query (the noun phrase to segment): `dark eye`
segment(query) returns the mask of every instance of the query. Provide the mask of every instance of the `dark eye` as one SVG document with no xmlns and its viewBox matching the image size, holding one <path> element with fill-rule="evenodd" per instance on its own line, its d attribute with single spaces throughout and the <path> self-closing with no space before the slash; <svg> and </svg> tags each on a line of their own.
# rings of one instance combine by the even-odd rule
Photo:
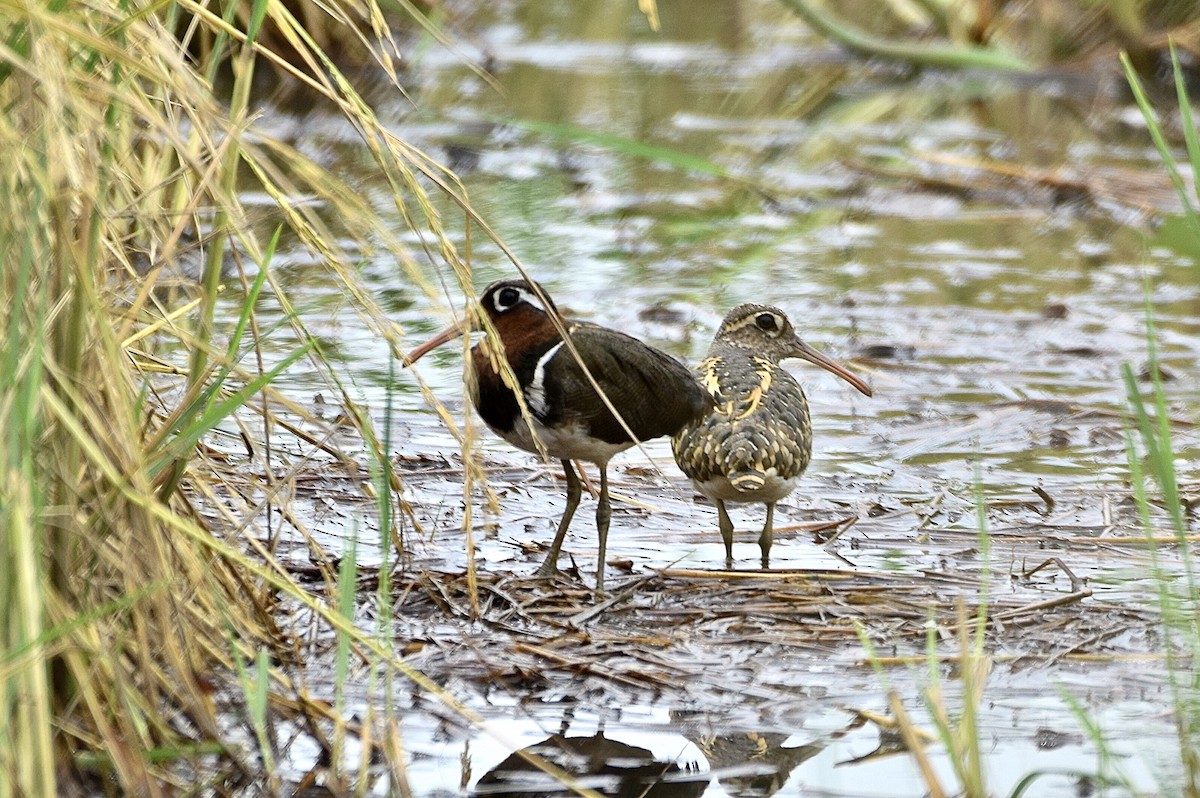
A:
<svg viewBox="0 0 1200 798">
<path fill-rule="evenodd" d="M 496 295 L 494 303 L 496 311 L 501 312 L 505 311 L 516 305 L 521 300 L 521 293 L 518 289 L 511 287 L 504 287 Z"/>
<path fill-rule="evenodd" d="M 777 332 L 779 329 L 778 321 L 774 314 L 768 313 L 762 313 L 757 316 L 756 321 L 757 327 L 765 332 Z"/>
</svg>

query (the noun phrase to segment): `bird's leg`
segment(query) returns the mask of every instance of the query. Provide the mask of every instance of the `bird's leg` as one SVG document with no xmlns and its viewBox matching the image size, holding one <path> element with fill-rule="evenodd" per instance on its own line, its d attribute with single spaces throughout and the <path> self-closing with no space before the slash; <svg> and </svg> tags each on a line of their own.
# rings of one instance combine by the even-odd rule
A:
<svg viewBox="0 0 1200 798">
<path fill-rule="evenodd" d="M 727 512 L 724 501 L 716 498 L 715 502 L 717 506 L 719 517 L 719 525 L 726 552 L 726 559 L 727 565 L 731 564 L 733 560 L 732 552 L 733 538 L 733 524 Z"/>
<path fill-rule="evenodd" d="M 563 459 L 561 462 L 565 473 L 567 488 L 567 502 L 556 535 L 546 558 L 536 573 L 539 576 L 551 576 L 557 573 L 557 560 L 568 529 L 581 497 L 581 483 L 569 460 Z"/>
<path fill-rule="evenodd" d="M 773 519 L 775 504 L 772 502 L 766 504 L 766 520 L 759 539 L 759 543 L 762 555 L 762 565 L 764 569 L 769 569 L 769 554 L 772 543 L 773 535 Z"/>
<path fill-rule="evenodd" d="M 607 537 L 611 514 L 606 467 L 606 463 L 599 463 L 600 477 L 600 491 L 596 515 L 596 522 L 599 541 L 597 572 L 597 591 L 602 593 L 606 564 Z"/>
</svg>

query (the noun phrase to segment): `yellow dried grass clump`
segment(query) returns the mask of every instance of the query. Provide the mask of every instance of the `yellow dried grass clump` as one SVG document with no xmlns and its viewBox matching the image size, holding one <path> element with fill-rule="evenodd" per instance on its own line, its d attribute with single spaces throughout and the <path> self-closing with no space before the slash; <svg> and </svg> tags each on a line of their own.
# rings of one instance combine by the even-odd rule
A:
<svg viewBox="0 0 1200 798">
<path fill-rule="evenodd" d="M 246 545 L 211 533 L 180 487 L 200 488 L 206 472 L 196 463 L 196 442 L 223 417 L 243 406 L 270 414 L 251 402 L 275 375 L 240 371 L 214 329 L 213 310 L 231 256 L 265 267 L 270 255 L 237 197 L 248 188 L 275 199 L 279 224 L 328 260 L 363 316 L 385 336 L 395 331 L 357 281 L 334 241 L 347 236 L 385 248 L 416 282 L 422 280 L 417 261 L 365 197 L 283 144 L 255 132 L 250 86 L 254 70 L 268 65 L 344 112 L 361 133 L 396 196 L 396 211 L 446 261 L 467 275 L 421 182 L 431 180 L 461 202 L 449 175 L 379 127 L 368 107 L 282 3 L 252 3 L 223 19 L 203 3 L 118 4 L 97 2 L 6 4 L 0 14 L 0 205 L 0 459 L 0 795 L 54 795 L 97 778 L 121 792 L 156 795 L 201 773 L 190 765 L 200 753 L 221 751 L 222 730 L 213 691 L 238 665 L 265 651 L 285 657 L 268 611 L 276 591 L 290 592 L 322 614 L 333 613 L 297 588 L 266 552 L 249 558 Z M 337 2 L 311 6 L 330 30 L 340 30 L 391 74 L 387 28 L 376 5 L 353 4 L 356 23 Z M 191 354 L 172 403 L 159 398 L 141 332 L 150 328 Z M 191 302 L 169 308 L 154 290 L 159 274 L 187 247 L 199 247 L 204 268 Z M 264 24 L 291 49 L 287 60 L 255 41 Z M 213 79 L 227 65 L 234 75 L 228 96 L 216 97 Z M 311 208 L 319 204 L 348 225 L 334 234 Z M 307 340 L 301 318 L 292 318 L 300 340 Z M 236 519 L 236 529 L 254 526 L 250 517 Z M 282 303 L 287 296 L 262 269 Z M 319 203 L 292 203 L 298 196 L 318 197 Z M 313 352 L 303 346 L 283 363 Z"/>
</svg>

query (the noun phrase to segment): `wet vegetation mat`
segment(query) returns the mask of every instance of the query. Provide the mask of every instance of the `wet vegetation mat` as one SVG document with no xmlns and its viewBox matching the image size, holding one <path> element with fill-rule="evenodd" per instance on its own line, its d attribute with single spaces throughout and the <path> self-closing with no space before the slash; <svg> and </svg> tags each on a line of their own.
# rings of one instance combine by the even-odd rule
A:
<svg viewBox="0 0 1200 798">
<path fill-rule="evenodd" d="M 390 576 L 396 645 L 409 663 L 437 682 L 473 686 L 480 697 L 501 689 L 531 701 L 579 691 L 600 702 L 606 686 L 671 693 L 705 703 L 721 692 L 761 696 L 823 679 L 824 668 L 866 668 L 869 660 L 859 634 L 866 634 L 883 664 L 924 663 L 929 635 L 944 647 L 937 660 L 954 662 L 960 631 L 974 631 L 981 610 L 986 613 L 985 636 L 993 661 L 1010 670 L 1043 668 L 1061 662 L 1111 662 L 1158 657 L 1157 611 L 1136 598 L 1154 574 L 1179 569 L 1175 538 L 1148 539 L 1137 527 L 1126 497 L 1094 492 L 1052 496 L 1044 490 L 988 510 L 982 536 L 967 498 L 929 497 L 921 506 L 890 511 L 877 503 L 863 517 L 851 516 L 778 527 L 785 557 L 827 562 L 796 568 L 732 568 L 702 560 L 720 548 L 715 529 L 700 533 L 678 515 L 691 493 L 635 467 L 619 471 L 614 486 L 657 485 L 665 511 L 617 514 L 609 567 L 618 574 L 602 595 L 591 589 L 595 541 L 581 518 L 564 555 L 563 572 L 551 579 L 533 576 L 543 543 L 552 535 L 552 510 L 530 524 L 529 504 L 552 508 L 562 499 L 552 470 L 494 464 L 488 487 L 502 495 L 523 494 L 522 502 L 505 500 L 501 519 L 483 524 L 474 543 L 481 553 L 475 569 L 446 569 L 447 561 L 461 561 L 466 541 L 456 530 L 409 533 L 414 555 L 402 557 Z M 281 557 L 286 567 L 318 596 L 329 598 L 314 559 L 332 576 L 346 541 L 314 512 L 302 514 L 317 522 L 297 545 L 304 556 Z M 406 471 L 406 486 L 415 497 L 441 493 L 463 473 L 445 461 Z M 379 573 L 359 540 L 358 613 L 364 620 L 377 616 Z M 313 505 L 346 505 L 331 467 L 296 479 L 298 485 L 318 485 Z M 684 552 L 676 562 L 664 562 L 661 554 L 632 560 L 619 554 L 630 538 L 642 553 L 655 536 L 669 543 L 662 548 Z M 416 502 L 411 508 L 417 517 L 451 520 L 442 507 Z M 1080 516 L 1109 517 L 1105 524 L 1080 524 Z M 930 523 L 940 516 L 958 517 L 949 528 Z M 337 541 L 333 549 L 313 545 L 321 538 Z M 346 474 L 346 484 L 361 480 L 366 473 Z M 960 615 L 965 606 L 969 620 L 964 630 Z M 718 679 L 711 669 L 723 662 Z"/>
<path fill-rule="evenodd" d="M 725 568 L 718 532 L 700 522 L 712 515 L 677 476 L 665 477 L 643 463 L 615 468 L 613 490 L 643 500 L 615 505 L 609 587 L 603 595 L 593 591 L 595 537 L 587 513 L 580 513 L 555 578 L 534 577 L 562 501 L 562 472 L 501 450 L 482 459 L 487 488 L 476 490 L 475 568 L 466 568 L 467 542 L 460 529 L 464 470 L 453 457 L 396 458 L 408 497 L 387 576 L 380 571 L 372 500 L 358 489 L 371 478 L 368 468 L 322 461 L 293 474 L 292 518 L 305 520 L 302 534 L 285 522 L 269 540 L 277 561 L 320 602 L 337 603 L 345 551 L 356 551 L 352 618 L 365 631 L 382 634 L 404 664 L 429 682 L 415 693 L 402 678 L 406 741 L 420 762 L 450 764 L 444 746 L 461 747 L 465 779 L 475 758 L 497 769 L 477 782 L 477 791 L 556 792 L 541 769 L 517 754 L 498 762 L 481 740 L 495 733 L 503 748 L 562 764 L 574 773 L 590 772 L 581 760 L 641 762 L 620 776 L 644 787 L 677 770 L 671 756 L 619 742 L 631 728 L 654 738 L 680 734 L 705 754 L 704 777 L 686 768 L 664 783 L 701 788 L 714 778 L 735 794 L 769 794 L 810 758 L 833 755 L 843 767 L 874 767 L 907 748 L 883 697 L 886 689 L 919 690 L 931 666 L 957 685 L 961 668 L 978 666 L 961 642 L 981 629 L 987 664 L 988 732 L 1042 752 L 1078 751 L 1085 743 L 1044 696 L 1074 685 L 1086 702 L 1122 706 L 1134 696 L 1153 701 L 1167 666 L 1160 610 L 1153 602 L 1155 579 L 1182 574 L 1177 538 L 1146 536 L 1124 491 L 1035 490 L 1024 500 L 988 502 L 980 515 L 977 492 L 946 489 L 906 504 L 857 483 L 859 515 L 828 501 L 823 509 L 783 507 L 790 522 L 776 528 L 782 567 L 765 570 L 740 562 Z M 337 636 L 308 623 L 309 610 L 286 601 L 275 612 L 295 637 L 296 666 L 318 707 L 345 688 L 365 707 L 375 700 L 360 679 L 338 688 L 320 674 L 333 672 Z M 758 548 L 743 530 L 734 553 L 753 562 Z M 1016 720 L 1025 703 L 1042 708 L 1034 728 Z M 310 740 L 316 718 L 296 725 L 291 741 Z M 301 771 L 314 765 L 309 756 L 290 760 Z"/>
</svg>

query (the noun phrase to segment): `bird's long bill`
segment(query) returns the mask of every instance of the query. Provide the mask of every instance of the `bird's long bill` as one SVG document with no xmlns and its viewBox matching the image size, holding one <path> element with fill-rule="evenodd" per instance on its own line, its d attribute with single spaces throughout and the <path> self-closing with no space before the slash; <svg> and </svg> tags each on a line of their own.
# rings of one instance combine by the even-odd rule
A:
<svg viewBox="0 0 1200 798">
<path fill-rule="evenodd" d="M 470 327 L 469 322 L 465 319 L 441 331 L 424 343 L 411 350 L 405 357 L 405 365 L 412 365 L 430 351 L 464 334 Z"/>
<path fill-rule="evenodd" d="M 872 390 L 866 382 L 840 364 L 827 357 L 799 339 L 796 338 L 794 355 L 810 362 L 832 373 L 846 381 L 867 397 L 872 395 Z"/>
</svg>

